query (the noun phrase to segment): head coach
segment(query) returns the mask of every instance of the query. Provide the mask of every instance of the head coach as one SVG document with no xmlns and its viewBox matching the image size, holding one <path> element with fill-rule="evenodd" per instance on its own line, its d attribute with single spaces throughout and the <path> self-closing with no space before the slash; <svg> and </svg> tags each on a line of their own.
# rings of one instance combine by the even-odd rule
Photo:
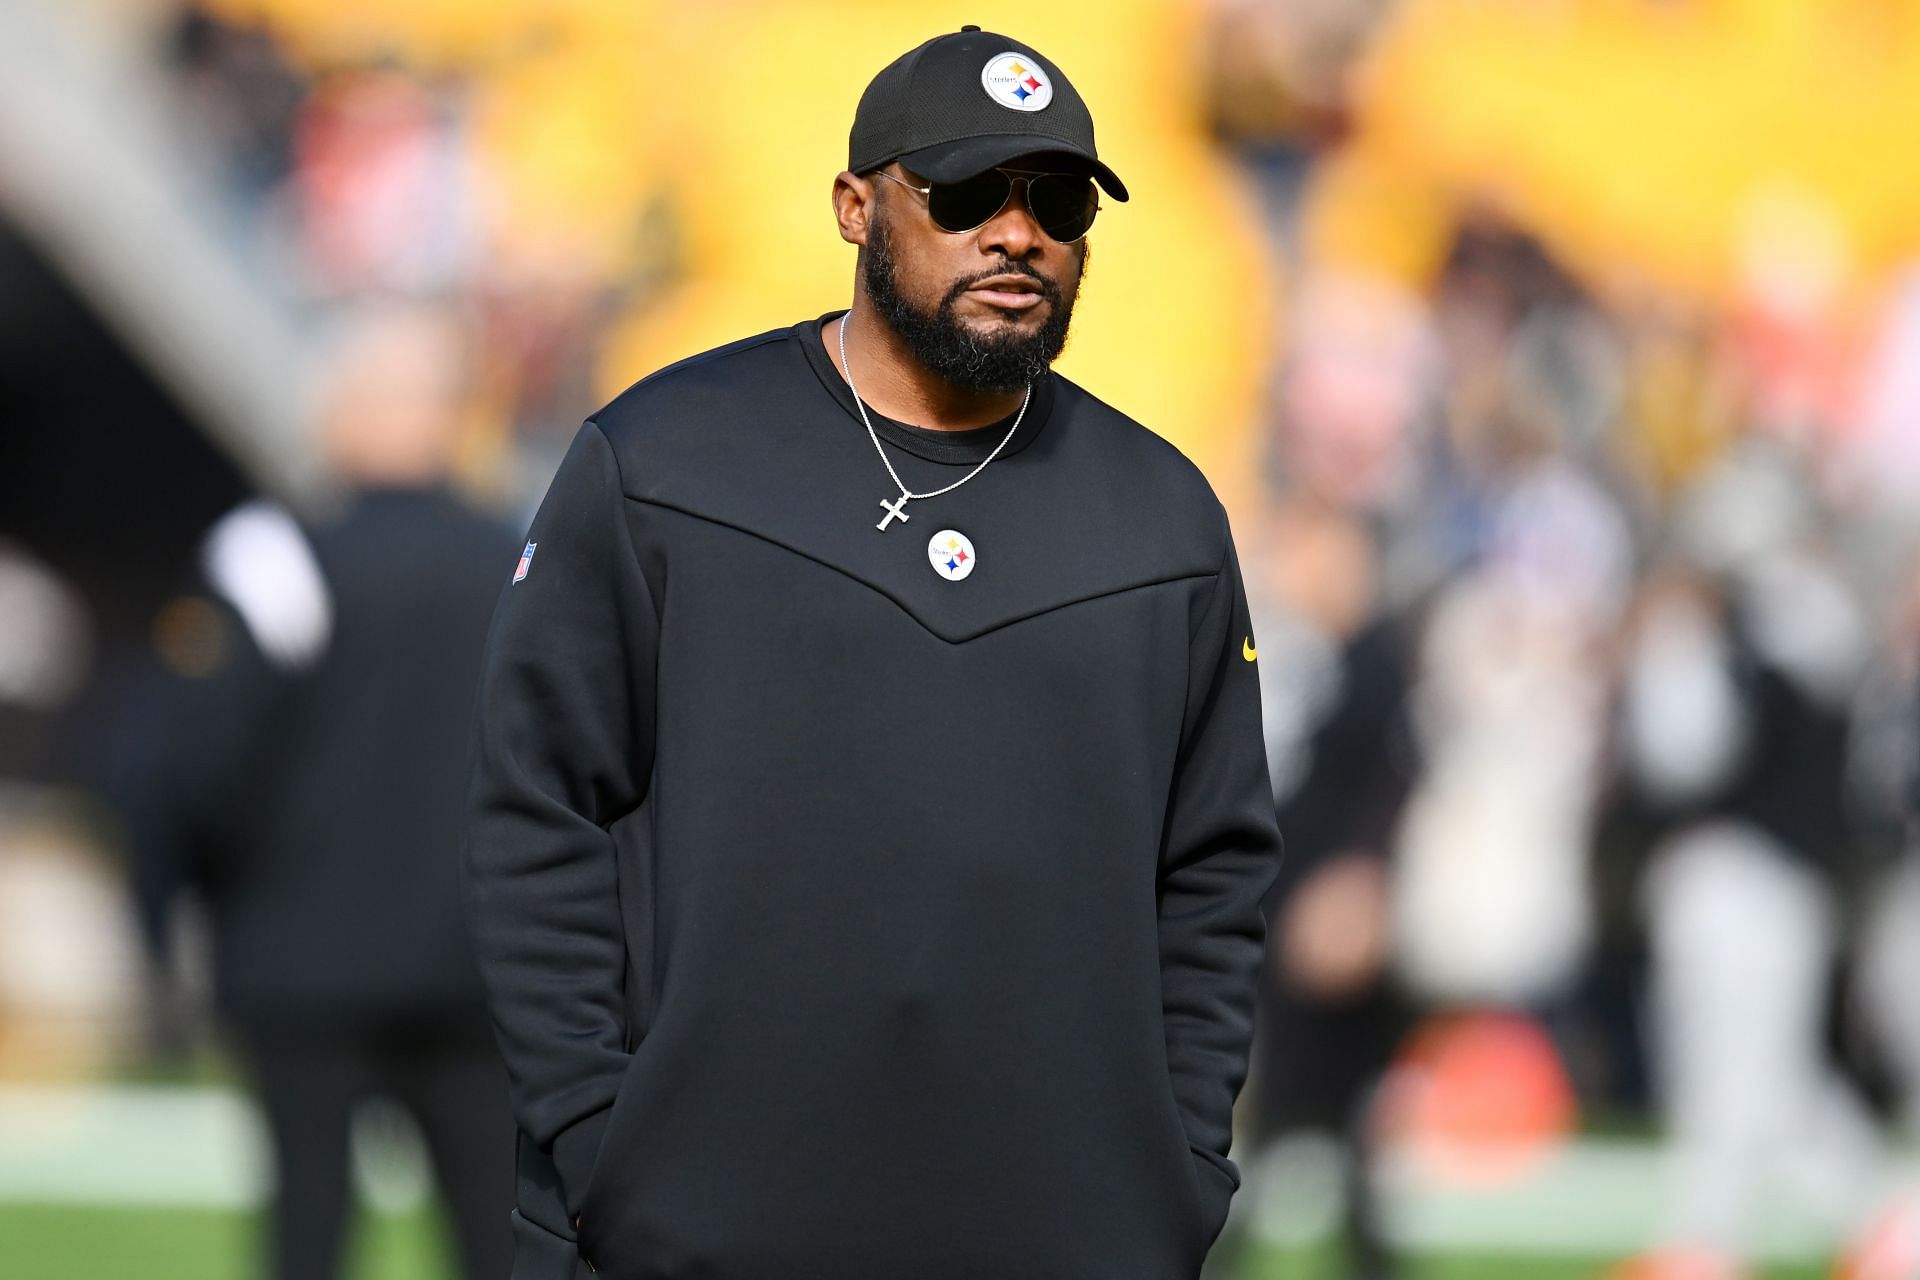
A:
<svg viewBox="0 0 1920 1280">
<path fill-rule="evenodd" d="M 693 356 L 644 378 L 586 421 L 559 467 L 495 609 L 479 696 L 465 864 L 468 916 L 518 1119 L 515 1280 L 1176 1280 L 1197 1275 L 1240 1180 L 1229 1153 L 1233 1104 L 1245 1077 L 1264 936 L 1261 902 L 1280 862 L 1247 602 L 1224 507 L 1177 448 L 1056 373 L 1099 201 L 1128 195 L 1096 153 L 1090 111 L 1054 62 L 1022 42 L 971 27 L 923 43 L 879 72 L 861 98 L 832 200 L 840 236 L 859 247 L 853 306 Z"/>
</svg>

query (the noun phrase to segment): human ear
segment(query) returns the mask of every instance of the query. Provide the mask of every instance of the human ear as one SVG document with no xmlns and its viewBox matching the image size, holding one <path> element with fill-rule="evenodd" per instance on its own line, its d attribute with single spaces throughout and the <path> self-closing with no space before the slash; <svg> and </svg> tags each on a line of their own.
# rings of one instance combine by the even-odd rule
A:
<svg viewBox="0 0 1920 1280">
<path fill-rule="evenodd" d="M 843 170 L 836 176 L 833 191 L 833 200 L 839 232 L 844 242 L 865 246 L 877 194 L 874 181 Z"/>
</svg>

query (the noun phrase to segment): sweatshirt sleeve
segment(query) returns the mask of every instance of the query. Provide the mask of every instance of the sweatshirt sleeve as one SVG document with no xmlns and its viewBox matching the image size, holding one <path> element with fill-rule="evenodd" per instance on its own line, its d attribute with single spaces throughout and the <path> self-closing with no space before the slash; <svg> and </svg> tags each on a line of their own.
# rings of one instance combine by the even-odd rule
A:
<svg viewBox="0 0 1920 1280">
<path fill-rule="evenodd" d="M 1230 531 L 1219 570 L 1192 639 L 1186 713 L 1166 821 L 1158 918 L 1163 1013 L 1170 1078 L 1191 1149 L 1210 1242 L 1220 1231 L 1241 1176 L 1229 1154 L 1234 1104 L 1248 1070 L 1256 995 L 1266 936 L 1262 901 L 1279 872 L 1280 843 L 1266 759 L 1255 657 L 1257 647 Z"/>
<path fill-rule="evenodd" d="M 630 1057 L 623 999 L 626 958 L 610 824 L 642 802 L 652 766 L 657 618 L 652 596 L 628 530 L 616 456 L 606 435 L 591 419 L 577 433 L 532 521 L 524 577 L 504 584 L 490 624 L 478 696 L 463 874 L 471 936 L 509 1078 L 510 1104 L 521 1130 L 552 1155 L 570 1219 L 596 1159 L 607 1113 Z"/>
</svg>

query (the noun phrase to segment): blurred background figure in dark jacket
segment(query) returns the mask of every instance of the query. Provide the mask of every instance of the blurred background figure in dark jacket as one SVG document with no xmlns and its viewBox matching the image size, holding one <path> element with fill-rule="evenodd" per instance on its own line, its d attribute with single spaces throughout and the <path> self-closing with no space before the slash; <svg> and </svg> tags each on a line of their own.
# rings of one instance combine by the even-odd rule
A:
<svg viewBox="0 0 1920 1280">
<path fill-rule="evenodd" d="M 1415 1007 L 1392 978 L 1391 901 L 1393 834 L 1419 771 L 1410 723 L 1405 637 L 1380 606 L 1378 548 L 1369 529 L 1337 506 L 1308 499 L 1277 508 L 1267 534 L 1265 610 L 1256 618 L 1265 651 L 1285 657 L 1263 684 L 1265 722 L 1286 859 L 1269 901 L 1270 946 L 1256 1023 L 1255 1109 L 1248 1135 L 1259 1145 L 1258 1183 L 1268 1200 L 1288 1207 L 1269 1232 L 1307 1237 L 1331 1227 L 1322 1203 L 1339 1199 L 1338 1226 L 1352 1280 L 1385 1280 L 1400 1273 L 1374 1184 L 1378 1154 L 1373 1102 L 1397 1047 L 1413 1022 Z M 1343 1194 L 1315 1188 L 1332 1179 Z"/>
<path fill-rule="evenodd" d="M 161 983 L 171 973 L 179 900 L 190 891 L 205 907 L 215 1001 L 271 1132 L 276 1173 L 270 1273 L 284 1280 L 329 1280 L 339 1274 L 352 1191 L 352 1137 L 358 1105 L 376 1095 L 402 1105 L 418 1125 L 450 1213 L 463 1275 L 505 1275 L 512 1148 L 503 1074 L 469 955 L 455 884 L 471 708 L 488 617 L 514 562 L 515 532 L 462 497 L 449 482 L 467 362 L 464 333 L 454 313 L 414 303 L 379 305 L 344 324 L 320 399 L 323 450 L 340 490 L 328 513 L 299 517 L 264 499 L 241 504 L 212 527 L 202 548 L 200 581 L 176 600 L 162 629 L 165 672 L 147 692 L 122 766 L 139 913 Z"/>
</svg>

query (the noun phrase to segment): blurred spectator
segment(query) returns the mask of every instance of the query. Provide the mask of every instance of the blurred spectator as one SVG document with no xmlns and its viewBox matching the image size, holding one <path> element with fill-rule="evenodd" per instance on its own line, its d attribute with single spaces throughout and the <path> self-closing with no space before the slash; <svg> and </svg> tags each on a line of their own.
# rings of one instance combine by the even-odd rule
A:
<svg viewBox="0 0 1920 1280">
<path fill-rule="evenodd" d="M 286 176 L 292 165 L 292 134 L 298 107 L 308 86 L 264 30 L 227 24 L 195 5 L 181 11 L 172 30 L 169 51 L 189 127 L 225 182 L 229 183 L 254 207 Z"/>
<path fill-rule="evenodd" d="M 1411 1019 L 1409 1004 L 1393 979 L 1390 907 L 1393 833 L 1416 772 L 1401 631 L 1380 609 L 1377 551 L 1368 529 L 1337 507 L 1303 500 L 1282 506 L 1266 527 L 1256 628 L 1261 639 L 1265 723 L 1287 856 L 1270 900 L 1270 947 L 1257 1020 L 1251 1134 L 1264 1149 L 1250 1166 L 1268 1195 L 1297 1195 L 1299 1181 L 1327 1173 L 1319 1153 L 1331 1146 L 1333 1174 L 1341 1189 L 1349 1274 L 1359 1280 L 1382 1280 L 1397 1273 L 1376 1190 L 1375 1092 Z"/>
<path fill-rule="evenodd" d="M 212 926 L 215 990 L 273 1134 L 276 1176 L 271 1273 L 283 1280 L 332 1280 L 338 1273 L 349 1192 L 349 1125 L 356 1103 L 373 1093 L 397 1098 L 419 1120 L 452 1215 L 464 1275 L 503 1276 L 510 1256 L 511 1127 L 500 1066 L 459 908 L 457 857 L 471 711 L 487 619 L 514 560 L 515 532 L 469 506 L 445 477 L 457 437 L 459 393 L 468 372 L 463 328 L 447 313 L 421 304 L 356 317 L 335 354 L 323 417 L 325 451 L 348 491 L 342 509 L 321 519 L 297 520 L 273 504 L 251 502 L 222 519 L 205 542 L 205 585 L 163 614 L 162 655 L 171 671 L 126 774 L 137 891 L 152 946 L 167 949 L 173 898 L 189 887 L 205 898 Z"/>
<path fill-rule="evenodd" d="M 469 158 L 461 144 L 458 115 L 414 79 L 390 71 L 341 72 L 322 81 L 302 105 L 293 134 L 295 166 L 285 196 L 295 231 L 302 281 L 311 294 L 322 297 L 388 289 L 413 292 L 458 286 L 473 273 L 479 211 Z"/>
<path fill-rule="evenodd" d="M 1605 673 L 1599 663 L 1630 583 L 1632 551 L 1627 520 L 1592 464 L 1599 431 L 1612 413 L 1606 342 L 1582 292 L 1538 242 L 1499 219 L 1482 215 L 1462 225 L 1436 284 L 1434 310 L 1440 357 L 1431 430 L 1421 444 L 1427 484 L 1400 490 L 1392 514 L 1400 598 L 1423 602 L 1412 694 L 1424 769 L 1397 834 L 1396 927 L 1403 977 L 1427 999 L 1450 1003 L 1494 1002 L 1535 1008 L 1569 993 L 1586 960 L 1593 922 L 1587 887 L 1589 840 L 1605 727 Z"/>
<path fill-rule="evenodd" d="M 1296 252 L 1299 198 L 1316 157 L 1338 141 L 1347 127 L 1353 67 L 1392 5 L 1390 0 L 1298 0 L 1284 5 L 1258 0 L 1215 0 L 1209 5 L 1202 53 L 1210 129 L 1247 169 L 1261 195 L 1275 247 L 1291 258 Z"/>
<path fill-rule="evenodd" d="M 1675 1146 L 1665 1243 L 1641 1270 L 1651 1277 L 1742 1273 L 1763 1191 L 1783 1180 L 1811 1200 L 1837 1231 L 1853 1229 L 1871 1194 L 1874 1137 L 1866 1111 L 1829 1058 L 1827 1034 L 1832 971 L 1840 956 L 1856 836 L 1845 808 L 1849 708 L 1867 657 L 1865 621 L 1839 568 L 1820 548 L 1816 508 L 1782 451 L 1754 446 L 1731 453 L 1692 489 L 1676 523 L 1681 565 L 1644 588 L 1626 648 L 1621 737 L 1629 779 L 1661 831 L 1643 887 L 1653 968 L 1652 1031 L 1662 1097 Z"/>
</svg>

